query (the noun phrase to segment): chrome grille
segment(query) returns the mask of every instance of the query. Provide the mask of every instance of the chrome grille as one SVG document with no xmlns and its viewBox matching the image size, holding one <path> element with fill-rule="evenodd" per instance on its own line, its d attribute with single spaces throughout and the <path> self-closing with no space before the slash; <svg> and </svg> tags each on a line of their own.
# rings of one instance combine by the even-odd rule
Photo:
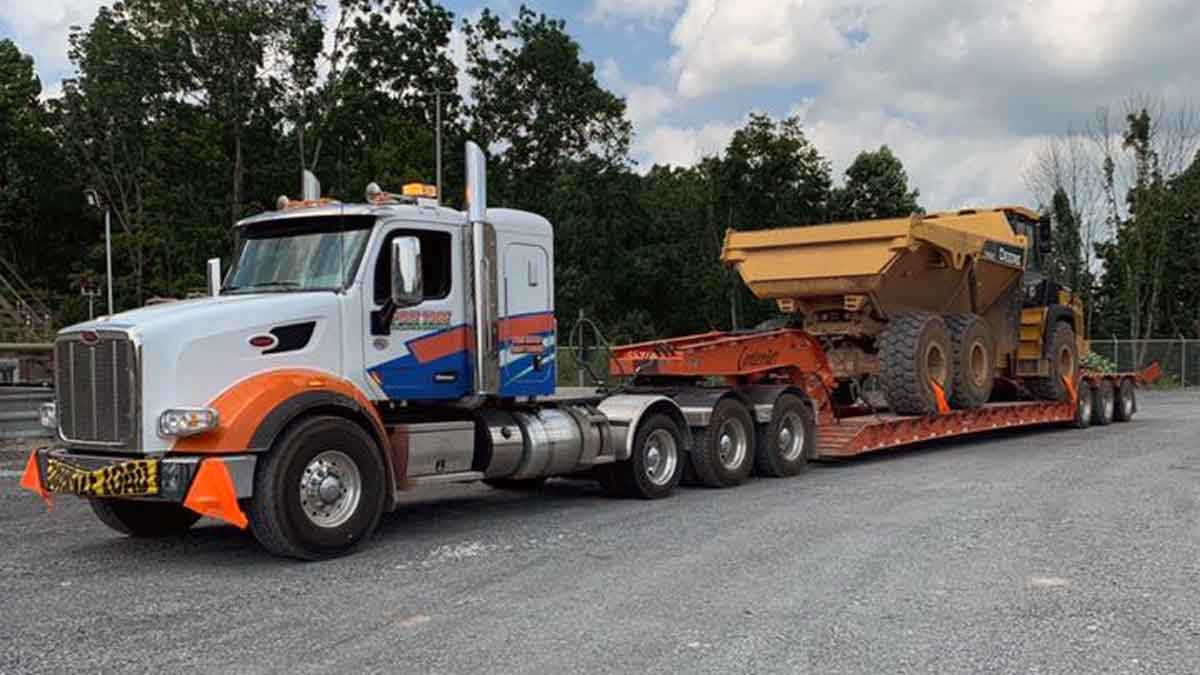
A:
<svg viewBox="0 0 1200 675">
<path fill-rule="evenodd" d="M 137 368 L 134 344 L 122 333 L 98 332 L 95 340 L 85 341 L 82 333 L 58 337 L 55 348 L 57 409 L 60 433 L 69 442 L 122 448 L 130 446 L 135 439 L 138 413 Z"/>
</svg>

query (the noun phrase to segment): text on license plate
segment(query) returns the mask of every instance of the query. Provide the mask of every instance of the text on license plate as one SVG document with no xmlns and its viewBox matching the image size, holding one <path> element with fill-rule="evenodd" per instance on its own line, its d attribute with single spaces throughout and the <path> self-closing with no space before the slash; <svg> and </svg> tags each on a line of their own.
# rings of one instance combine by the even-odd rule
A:
<svg viewBox="0 0 1200 675">
<path fill-rule="evenodd" d="M 71 493 L 85 496 L 106 497 L 141 496 L 158 494 L 157 462 L 153 460 L 133 460 L 96 469 L 88 469 L 53 458 L 48 458 L 45 482 L 50 492 Z"/>
</svg>

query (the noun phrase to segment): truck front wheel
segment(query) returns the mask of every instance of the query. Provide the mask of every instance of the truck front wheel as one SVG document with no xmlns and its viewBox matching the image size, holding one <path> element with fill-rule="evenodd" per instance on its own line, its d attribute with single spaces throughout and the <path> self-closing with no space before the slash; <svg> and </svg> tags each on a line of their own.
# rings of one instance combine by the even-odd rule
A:
<svg viewBox="0 0 1200 675">
<path fill-rule="evenodd" d="M 385 468 L 373 439 L 358 425 L 344 418 L 324 416 L 305 419 L 291 427 L 258 464 L 255 477 L 255 494 L 247 511 L 251 529 L 259 543 L 274 554 L 308 560 L 332 557 L 347 552 L 373 532 L 382 514 L 386 489 Z"/>
<path fill-rule="evenodd" d="M 160 537 L 181 533 L 187 530 L 199 520 L 201 515 L 176 503 L 93 498 L 89 500 L 93 512 L 105 525 L 125 535 L 142 538 Z"/>
</svg>

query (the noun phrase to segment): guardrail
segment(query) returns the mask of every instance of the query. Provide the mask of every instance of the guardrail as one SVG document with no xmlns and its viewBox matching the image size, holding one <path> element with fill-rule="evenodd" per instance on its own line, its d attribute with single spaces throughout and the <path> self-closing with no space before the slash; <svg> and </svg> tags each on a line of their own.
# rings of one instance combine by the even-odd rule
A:
<svg viewBox="0 0 1200 675">
<path fill-rule="evenodd" d="M 52 435 L 51 431 L 41 426 L 39 419 L 39 409 L 42 403 L 54 401 L 54 394 L 52 389 L 45 387 L 0 386 L 0 439 L 17 439 L 47 437 Z"/>
</svg>

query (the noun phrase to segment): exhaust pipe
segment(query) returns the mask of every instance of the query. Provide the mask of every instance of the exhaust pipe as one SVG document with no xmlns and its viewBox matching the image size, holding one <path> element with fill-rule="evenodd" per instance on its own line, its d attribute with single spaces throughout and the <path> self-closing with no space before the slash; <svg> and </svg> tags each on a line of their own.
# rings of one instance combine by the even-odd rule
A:
<svg viewBox="0 0 1200 675">
<path fill-rule="evenodd" d="M 209 295 L 215 297 L 220 294 L 221 282 L 221 265 L 220 258 L 212 258 L 207 260 L 206 271 L 206 276 Z"/>
<path fill-rule="evenodd" d="M 486 157 L 477 143 L 467 141 L 465 153 L 467 180 L 466 196 L 470 234 L 469 240 L 473 275 L 474 311 L 473 321 L 475 358 L 474 379 L 475 395 L 480 397 L 498 394 L 499 369 L 498 336 L 496 332 L 497 295 L 498 291 L 496 260 L 496 238 L 494 229 L 487 221 L 487 196 Z"/>
</svg>

